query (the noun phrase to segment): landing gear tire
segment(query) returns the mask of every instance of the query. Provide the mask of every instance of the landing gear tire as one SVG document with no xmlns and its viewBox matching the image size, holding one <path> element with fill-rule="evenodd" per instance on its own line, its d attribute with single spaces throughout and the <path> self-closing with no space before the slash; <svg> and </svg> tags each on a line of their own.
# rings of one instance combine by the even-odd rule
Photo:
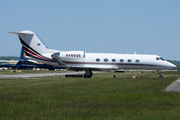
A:
<svg viewBox="0 0 180 120">
<path fill-rule="evenodd" d="M 91 78 L 91 76 L 89 75 L 84 74 L 84 78 Z"/>
<path fill-rule="evenodd" d="M 85 78 L 91 78 L 91 77 L 93 74 L 91 69 L 85 69 L 84 79 Z"/>
<path fill-rule="evenodd" d="M 160 75 L 159 78 L 163 78 L 163 75 Z"/>
</svg>

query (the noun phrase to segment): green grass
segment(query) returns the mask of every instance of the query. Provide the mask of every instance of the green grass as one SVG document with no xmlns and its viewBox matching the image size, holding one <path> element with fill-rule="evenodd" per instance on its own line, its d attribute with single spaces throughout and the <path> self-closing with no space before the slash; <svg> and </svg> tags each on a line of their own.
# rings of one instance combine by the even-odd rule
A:
<svg viewBox="0 0 180 120">
<path fill-rule="evenodd" d="M 130 120 L 128 119 L 138 120 L 167 119 L 165 120 L 174 119 L 180 119 L 180 93 L 171 93 L 163 92 L 164 89 L 178 78 L 180 78 L 180 72 L 163 72 L 164 78 L 158 78 L 158 73 L 146 72 L 143 73 L 139 72 L 135 72 L 115 73 L 111 72 L 109 73 L 100 73 L 96 74 L 91 78 L 83 79 L 85 78 L 65 78 L 64 76 L 44 77 L 36 79 L 12 79 L 0 80 L 0 119 L 27 119 L 25 120 L 32 119 L 75 119 L 79 120 L 80 119 L 85 120 L 83 119 L 100 120 L 98 119 L 107 120 L 111 119 L 114 120 Z M 137 73 L 137 79 L 133 79 L 130 77 Z M 113 78 L 113 75 L 116 75 L 116 78 Z"/>
</svg>

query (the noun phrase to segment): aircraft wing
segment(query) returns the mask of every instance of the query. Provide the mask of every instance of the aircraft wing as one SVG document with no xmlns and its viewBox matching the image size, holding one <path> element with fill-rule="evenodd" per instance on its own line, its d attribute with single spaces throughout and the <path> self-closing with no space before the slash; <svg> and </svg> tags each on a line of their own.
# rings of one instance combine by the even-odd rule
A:
<svg viewBox="0 0 180 120">
<path fill-rule="evenodd" d="M 86 66 L 88 67 L 71 67 L 68 69 L 73 70 L 82 70 L 89 69 L 97 71 L 101 71 L 114 70 L 119 70 L 117 69 L 119 68 L 110 66 L 108 67 L 94 67 L 88 66 L 90 67 Z"/>
<path fill-rule="evenodd" d="M 116 70 L 119 69 L 115 66 L 109 65 L 104 66 L 106 65 L 97 65 L 99 66 L 95 65 L 91 65 L 79 66 L 80 67 L 76 66 L 69 66 L 66 64 L 60 59 L 58 54 L 60 53 L 55 53 L 50 56 L 57 61 L 59 65 L 64 65 L 67 69 L 74 70 L 83 70 L 88 69 L 101 71 L 99 70 Z"/>
</svg>

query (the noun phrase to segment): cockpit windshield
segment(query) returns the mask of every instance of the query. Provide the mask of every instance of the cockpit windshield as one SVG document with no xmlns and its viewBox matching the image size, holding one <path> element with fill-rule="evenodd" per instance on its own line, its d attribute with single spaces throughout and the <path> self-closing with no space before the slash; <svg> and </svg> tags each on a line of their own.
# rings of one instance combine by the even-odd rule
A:
<svg viewBox="0 0 180 120">
<path fill-rule="evenodd" d="M 162 60 L 166 60 L 161 57 L 160 58 Z"/>
<path fill-rule="evenodd" d="M 156 60 L 166 60 L 161 57 L 156 57 Z"/>
</svg>

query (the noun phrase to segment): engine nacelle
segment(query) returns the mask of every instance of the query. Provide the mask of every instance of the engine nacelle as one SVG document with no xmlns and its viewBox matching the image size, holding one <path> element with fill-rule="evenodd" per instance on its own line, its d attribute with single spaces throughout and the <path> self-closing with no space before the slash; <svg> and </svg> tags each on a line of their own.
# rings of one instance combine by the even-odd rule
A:
<svg viewBox="0 0 180 120">
<path fill-rule="evenodd" d="M 69 51 L 67 52 L 60 52 L 60 58 L 61 60 L 70 61 L 83 61 L 85 57 L 85 52 L 83 51 Z"/>
</svg>

